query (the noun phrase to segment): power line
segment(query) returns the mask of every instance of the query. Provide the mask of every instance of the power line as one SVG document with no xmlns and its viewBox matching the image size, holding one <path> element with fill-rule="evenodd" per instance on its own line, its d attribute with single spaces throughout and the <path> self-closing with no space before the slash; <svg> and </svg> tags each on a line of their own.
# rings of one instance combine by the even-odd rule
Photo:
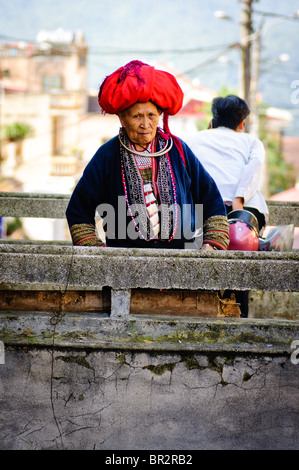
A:
<svg viewBox="0 0 299 470">
<path fill-rule="evenodd" d="M 299 18 L 298 11 L 292 15 L 288 15 L 277 13 L 271 12 L 267 12 L 256 10 L 255 9 L 253 13 L 256 14 L 263 16 L 270 17 L 278 18 L 290 20 L 298 20 Z"/>
<path fill-rule="evenodd" d="M 89 49 L 96 49 L 93 51 L 88 52 L 93 55 L 109 55 L 132 54 L 159 54 L 174 53 L 179 54 L 194 53 L 212 51 L 214 50 L 232 47 L 231 43 L 226 45 L 222 43 L 221 45 L 214 45 L 210 46 L 193 48 L 177 49 L 178 48 L 170 49 L 154 49 L 150 50 L 146 49 L 132 50 L 126 49 L 119 49 L 112 51 L 107 50 L 107 48 L 103 49 L 98 49 L 93 46 L 89 46 Z"/>
<path fill-rule="evenodd" d="M 183 71 L 183 75 L 190 75 L 202 68 L 212 64 L 218 60 L 223 54 L 224 53 L 228 51 L 236 48 L 240 46 L 238 44 L 234 44 L 227 47 L 220 52 L 220 54 L 218 54 L 215 56 L 211 58 L 210 58 L 194 67 L 184 72 Z"/>
<path fill-rule="evenodd" d="M 211 45 L 206 47 L 184 48 L 182 49 L 178 48 L 156 49 L 122 49 L 118 48 L 112 49 L 111 46 L 103 46 L 100 48 L 97 46 L 89 46 L 87 43 L 88 54 L 93 55 L 99 55 L 108 56 L 128 54 L 143 54 L 141 55 L 150 54 L 164 54 L 171 53 L 180 54 L 193 53 L 213 51 L 219 49 L 227 48 L 231 47 L 231 44 L 225 44 L 221 44 Z M 0 38 L 12 41 L 19 42 L 25 42 L 38 45 L 36 40 L 30 40 L 22 38 L 0 34 Z M 58 49 L 63 49 L 66 47 L 58 44 L 54 46 Z M 68 44 L 65 46 L 69 46 L 72 44 Z"/>
</svg>

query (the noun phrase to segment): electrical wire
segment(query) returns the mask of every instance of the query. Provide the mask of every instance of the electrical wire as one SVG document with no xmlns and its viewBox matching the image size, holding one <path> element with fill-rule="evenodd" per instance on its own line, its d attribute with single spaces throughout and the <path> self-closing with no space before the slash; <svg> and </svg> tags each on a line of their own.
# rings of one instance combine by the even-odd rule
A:
<svg viewBox="0 0 299 470">
<path fill-rule="evenodd" d="M 124 49 L 116 48 L 113 50 L 111 50 L 111 46 L 103 46 L 100 48 L 97 46 L 87 46 L 87 55 L 96 55 L 109 56 L 131 54 L 137 54 L 141 55 L 152 54 L 166 54 L 170 53 L 181 54 L 204 52 L 213 51 L 218 49 L 229 48 L 233 46 L 230 44 L 223 44 L 222 44 L 206 46 L 206 47 L 183 48 L 181 49 L 177 48 L 157 49 Z M 17 38 L 12 36 L 8 36 L 0 34 L 0 40 L 2 38 L 7 40 L 28 43 L 38 45 L 36 41 L 32 40 Z M 68 44 L 66 46 L 54 45 L 53 46 L 57 50 L 64 50 Z"/>
</svg>

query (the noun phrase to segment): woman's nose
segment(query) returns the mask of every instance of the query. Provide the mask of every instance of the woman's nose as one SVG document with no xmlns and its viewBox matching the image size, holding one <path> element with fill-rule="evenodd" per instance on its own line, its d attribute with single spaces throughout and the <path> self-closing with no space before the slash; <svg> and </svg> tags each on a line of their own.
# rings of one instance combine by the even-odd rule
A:
<svg viewBox="0 0 299 470">
<path fill-rule="evenodd" d="M 141 121 L 141 125 L 143 128 L 147 128 L 149 125 L 149 119 L 147 117 L 143 117 Z"/>
</svg>

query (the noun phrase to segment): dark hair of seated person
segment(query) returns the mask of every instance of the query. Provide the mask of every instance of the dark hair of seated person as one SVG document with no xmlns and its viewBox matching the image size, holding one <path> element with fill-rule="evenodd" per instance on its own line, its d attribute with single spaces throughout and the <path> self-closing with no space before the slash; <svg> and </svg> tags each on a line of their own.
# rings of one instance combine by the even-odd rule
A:
<svg viewBox="0 0 299 470">
<path fill-rule="evenodd" d="M 213 128 L 222 127 L 227 127 L 233 130 L 236 130 L 239 124 L 250 114 L 250 110 L 245 100 L 242 99 L 237 96 L 233 95 L 229 95 L 225 97 L 218 97 L 213 99 L 212 106 L 212 115 L 213 113 L 212 126 Z"/>
</svg>

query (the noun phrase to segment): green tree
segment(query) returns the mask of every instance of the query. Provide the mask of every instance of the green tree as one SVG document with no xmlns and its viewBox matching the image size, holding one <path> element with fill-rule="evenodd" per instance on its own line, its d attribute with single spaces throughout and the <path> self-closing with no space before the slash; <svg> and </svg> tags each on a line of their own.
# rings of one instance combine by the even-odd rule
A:
<svg viewBox="0 0 299 470">
<path fill-rule="evenodd" d="M 283 153 L 280 145 L 278 141 L 269 134 L 262 138 L 266 150 L 267 166 L 268 192 L 270 196 L 286 190 L 294 186 L 295 184 L 295 172 L 293 166 L 284 161 L 283 157 Z"/>
<path fill-rule="evenodd" d="M 285 161 L 283 157 L 283 152 L 281 143 L 282 141 L 282 136 L 281 132 L 276 132 L 270 131 L 267 127 L 267 120 L 265 111 L 265 107 L 260 109 L 259 128 L 259 137 L 265 146 L 266 154 L 267 187 L 265 189 L 266 197 L 270 197 L 275 194 L 287 190 L 295 185 L 295 172 L 293 166 Z"/>
<path fill-rule="evenodd" d="M 15 122 L 13 123 L 5 126 L 4 129 L 4 137 L 10 141 L 13 142 L 19 141 L 24 139 L 29 136 L 33 135 L 33 127 L 29 124 L 21 122 Z"/>
</svg>

